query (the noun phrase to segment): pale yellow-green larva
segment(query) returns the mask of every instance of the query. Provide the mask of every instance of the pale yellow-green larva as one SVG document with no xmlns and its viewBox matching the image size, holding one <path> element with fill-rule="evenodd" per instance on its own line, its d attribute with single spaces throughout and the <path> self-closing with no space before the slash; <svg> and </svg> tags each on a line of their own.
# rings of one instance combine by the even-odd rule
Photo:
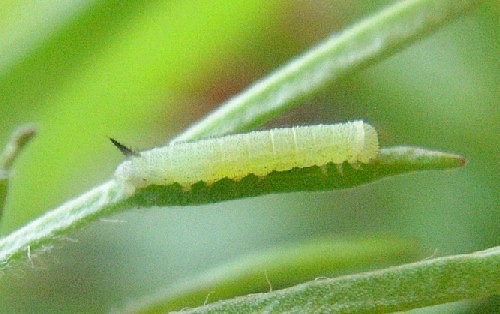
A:
<svg viewBox="0 0 500 314">
<path fill-rule="evenodd" d="M 379 150 L 377 133 L 373 127 L 361 121 L 356 121 L 339 124 L 327 125 L 304 126 L 289 128 L 283 128 L 232 135 L 202 140 L 194 142 L 176 143 L 142 152 L 121 164 L 115 172 L 115 178 L 126 185 L 130 191 L 151 185 L 170 185 L 176 183 L 188 191 L 194 183 L 201 181 L 210 184 L 225 178 L 237 181 L 251 174 L 262 177 L 274 171 L 283 171 L 298 167 L 324 166 L 329 163 L 340 164 L 347 162 L 352 165 L 366 163 L 377 157 Z"/>
</svg>

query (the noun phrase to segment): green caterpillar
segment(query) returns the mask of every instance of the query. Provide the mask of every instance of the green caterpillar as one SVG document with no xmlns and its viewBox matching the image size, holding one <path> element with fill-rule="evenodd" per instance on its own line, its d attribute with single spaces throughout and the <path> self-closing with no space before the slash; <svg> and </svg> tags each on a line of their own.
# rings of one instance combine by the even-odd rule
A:
<svg viewBox="0 0 500 314">
<path fill-rule="evenodd" d="M 227 177 L 237 181 L 251 174 L 262 177 L 274 171 L 283 171 L 298 167 L 324 166 L 328 163 L 340 164 L 347 162 L 352 165 L 366 163 L 377 157 L 379 150 L 377 133 L 373 127 L 361 121 L 355 121 L 333 125 L 323 125 L 283 128 L 239 134 L 201 140 L 196 142 L 181 142 L 131 155 L 129 160 L 122 163 L 115 172 L 115 178 L 126 185 L 131 190 L 152 185 L 168 185 L 176 183 L 188 191 L 194 183 L 201 181 L 210 184 Z"/>
</svg>

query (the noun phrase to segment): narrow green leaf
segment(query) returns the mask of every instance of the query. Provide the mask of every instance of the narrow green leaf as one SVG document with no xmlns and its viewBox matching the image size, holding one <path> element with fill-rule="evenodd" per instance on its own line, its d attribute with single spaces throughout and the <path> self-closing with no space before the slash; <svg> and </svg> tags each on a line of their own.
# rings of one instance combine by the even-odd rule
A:
<svg viewBox="0 0 500 314">
<path fill-rule="evenodd" d="M 340 34 L 334 33 L 331 37 L 279 69 L 221 106 L 215 111 L 180 135 L 173 141 L 189 141 L 211 136 L 217 136 L 249 130 L 277 116 L 282 112 L 298 104 L 298 100 L 330 82 L 383 59 L 420 39 L 443 24 L 478 5 L 482 1 L 474 0 L 408 0 L 399 2 L 354 25 Z"/>
<path fill-rule="evenodd" d="M 318 312 L 341 313 L 384 313 L 411 309 L 467 299 L 480 298 L 500 294 L 500 246 L 487 250 L 474 253 L 437 258 L 371 272 L 345 276 L 332 279 L 319 279 L 285 289 L 268 293 L 254 294 L 229 300 L 222 301 L 198 308 L 181 311 L 183 313 L 253 313 L 258 312 L 295 313 Z"/>
<path fill-rule="evenodd" d="M 378 159 L 369 164 L 362 164 L 360 170 L 345 163 L 340 170 L 333 164 L 328 164 L 325 168 L 319 167 L 295 168 L 288 171 L 273 172 L 263 178 L 250 175 L 237 182 L 229 179 L 223 179 L 211 185 L 200 182 L 193 185 L 191 190 L 185 190 L 178 184 L 164 186 L 152 185 L 138 190 L 132 197 L 117 206 L 134 207 L 181 205 L 192 205 L 210 203 L 274 193 L 286 193 L 300 191 L 320 191 L 353 187 L 371 182 L 386 177 L 422 170 L 442 170 L 460 167 L 465 164 L 465 159 L 461 156 L 411 147 L 395 147 L 381 150 Z"/>
<path fill-rule="evenodd" d="M 341 241 L 334 239 L 323 238 L 311 240 L 300 244 L 286 245 L 242 257 L 195 277 L 133 303 L 124 308 L 122 312 L 163 313 L 188 307 L 198 306 L 206 300 L 213 301 L 231 298 L 240 295 L 258 292 L 266 292 L 271 289 L 280 289 L 319 277 L 335 276 L 369 270 L 412 261 L 419 255 L 420 249 L 413 243 L 399 239 L 372 239 Z"/>
<path fill-rule="evenodd" d="M 261 179 L 251 175 L 238 182 L 224 179 L 208 186 L 203 183 L 195 184 L 191 191 L 184 191 L 179 185 L 161 186 L 151 186 L 137 191 L 132 197 L 128 198 L 116 181 L 111 180 L 49 212 L 0 240 L 0 266 L 6 264 L 15 257 L 23 256 L 26 249 L 34 250 L 67 230 L 91 221 L 102 215 L 135 207 L 171 205 L 192 205 L 216 202 L 271 193 L 281 193 L 297 191 L 318 191 L 352 187 L 389 176 L 421 170 L 441 170 L 459 167 L 465 165 L 465 160 L 462 156 L 409 147 L 397 147 L 381 150 L 378 160 L 359 169 L 345 165 L 341 174 L 334 165 L 327 165 L 326 170 L 315 167 L 295 169 L 289 171 L 275 172 Z"/>
</svg>

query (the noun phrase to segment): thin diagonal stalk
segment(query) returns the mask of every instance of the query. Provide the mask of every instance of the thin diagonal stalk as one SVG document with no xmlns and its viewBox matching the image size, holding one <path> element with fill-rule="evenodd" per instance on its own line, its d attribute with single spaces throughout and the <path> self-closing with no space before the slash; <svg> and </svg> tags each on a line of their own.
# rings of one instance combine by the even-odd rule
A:
<svg viewBox="0 0 500 314">
<path fill-rule="evenodd" d="M 459 15 L 473 8 L 481 2 L 477 0 L 407 0 L 388 7 L 375 15 L 356 24 L 339 34 L 334 34 L 323 42 L 309 50 L 304 54 L 288 63 L 228 101 L 202 120 L 174 139 L 174 141 L 189 141 L 211 136 L 216 136 L 245 131 L 262 124 L 298 104 L 297 100 L 315 91 L 330 82 L 383 59 L 404 48 Z"/>
</svg>

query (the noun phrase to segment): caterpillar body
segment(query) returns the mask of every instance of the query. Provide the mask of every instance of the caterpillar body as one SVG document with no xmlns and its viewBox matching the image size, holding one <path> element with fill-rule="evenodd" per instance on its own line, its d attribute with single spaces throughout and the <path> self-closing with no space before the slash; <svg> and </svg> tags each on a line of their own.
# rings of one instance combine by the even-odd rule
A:
<svg viewBox="0 0 500 314">
<path fill-rule="evenodd" d="M 378 155 L 378 138 L 375 129 L 362 121 L 355 121 L 339 124 L 329 125 L 304 126 L 289 128 L 283 128 L 239 134 L 201 140 L 196 142 L 179 142 L 140 153 L 137 157 L 133 156 L 118 167 L 115 173 L 115 178 L 133 190 L 151 185 L 168 185 L 176 183 L 181 185 L 183 189 L 189 190 L 192 185 L 200 181 L 210 184 L 225 178 L 232 179 L 237 181 L 249 175 L 264 176 L 274 171 L 283 171 L 298 167 L 324 166 L 328 163 L 341 164 L 345 162 L 352 164 L 367 163 Z"/>
</svg>

